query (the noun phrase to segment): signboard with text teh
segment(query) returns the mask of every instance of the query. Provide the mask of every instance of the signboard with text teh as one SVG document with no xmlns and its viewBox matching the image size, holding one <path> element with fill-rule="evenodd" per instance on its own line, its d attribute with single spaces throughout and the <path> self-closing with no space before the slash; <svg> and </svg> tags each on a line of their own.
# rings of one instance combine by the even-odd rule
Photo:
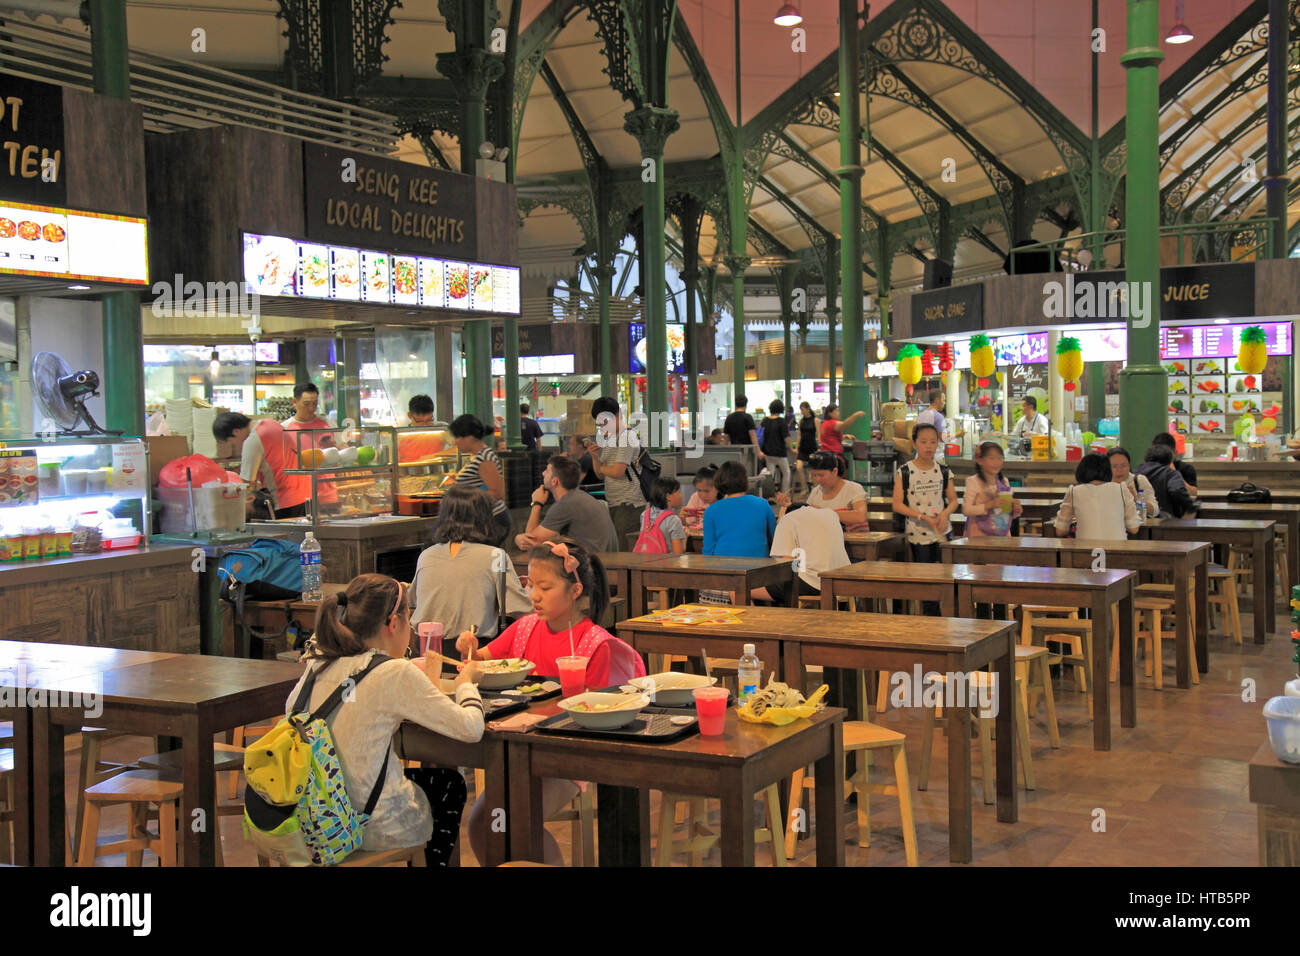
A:
<svg viewBox="0 0 1300 956">
<path fill-rule="evenodd" d="M 64 165 L 65 148 L 64 137 L 63 95 L 61 87 L 0 72 L 0 157 L 0 200 L 60 206 L 66 203 L 67 192 Z"/>
<path fill-rule="evenodd" d="M 311 238 L 325 243 L 346 244 L 420 254 L 452 256 L 471 260 L 476 257 L 476 179 L 472 176 L 390 160 L 365 153 L 342 150 L 308 143 L 303 146 L 307 233 Z"/>
</svg>

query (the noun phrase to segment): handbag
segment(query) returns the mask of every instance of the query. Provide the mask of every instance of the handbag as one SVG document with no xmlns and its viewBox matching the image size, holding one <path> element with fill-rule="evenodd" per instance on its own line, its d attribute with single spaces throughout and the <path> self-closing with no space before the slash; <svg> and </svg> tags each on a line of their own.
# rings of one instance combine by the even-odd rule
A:
<svg viewBox="0 0 1300 956">
<path fill-rule="evenodd" d="M 1271 503 L 1271 494 L 1269 489 L 1257 486 L 1250 482 L 1244 482 L 1236 488 L 1229 491 L 1227 495 L 1227 501 L 1232 504 L 1239 503 L 1254 504 Z"/>
</svg>

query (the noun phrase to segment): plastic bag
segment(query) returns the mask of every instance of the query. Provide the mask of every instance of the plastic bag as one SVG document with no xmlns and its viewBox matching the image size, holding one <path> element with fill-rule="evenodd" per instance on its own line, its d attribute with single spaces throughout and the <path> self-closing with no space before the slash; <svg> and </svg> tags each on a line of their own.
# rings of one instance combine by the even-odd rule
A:
<svg viewBox="0 0 1300 956">
<path fill-rule="evenodd" d="M 238 474 L 226 471 L 210 458 L 200 454 L 195 454 L 173 460 L 162 466 L 159 473 L 158 485 L 162 488 L 187 488 L 186 467 L 190 469 L 193 486 L 197 489 L 210 482 L 234 483 L 241 480 Z"/>
</svg>

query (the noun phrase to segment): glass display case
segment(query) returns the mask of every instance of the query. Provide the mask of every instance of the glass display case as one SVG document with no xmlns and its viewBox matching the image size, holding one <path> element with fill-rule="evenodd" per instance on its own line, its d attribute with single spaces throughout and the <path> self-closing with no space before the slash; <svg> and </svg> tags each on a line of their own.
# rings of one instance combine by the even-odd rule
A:
<svg viewBox="0 0 1300 956">
<path fill-rule="evenodd" d="M 142 439 L 101 436 L 64 438 L 52 435 L 48 437 L 0 442 L 0 561 L 23 561 L 136 547 L 145 539 L 147 517 L 150 512 L 150 476 L 147 447 Z"/>
<path fill-rule="evenodd" d="M 305 481 L 308 517 L 318 524 L 364 518 L 394 513 L 394 496 L 397 482 L 395 429 L 387 426 L 369 426 L 361 428 L 286 429 L 285 436 L 297 461 L 297 467 L 285 468 L 284 474 Z"/>
<path fill-rule="evenodd" d="M 397 505 L 398 513 L 409 515 L 437 514 L 444 488 L 454 482 L 455 476 L 465 462 L 457 449 L 445 423 L 434 422 L 427 426 L 414 426 L 395 429 L 398 451 L 398 474 Z"/>
</svg>

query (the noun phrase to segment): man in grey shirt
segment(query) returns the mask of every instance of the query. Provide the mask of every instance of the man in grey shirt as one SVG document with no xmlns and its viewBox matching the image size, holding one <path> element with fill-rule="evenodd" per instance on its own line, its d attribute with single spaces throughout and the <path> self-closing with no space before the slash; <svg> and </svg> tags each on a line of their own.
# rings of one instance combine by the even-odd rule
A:
<svg viewBox="0 0 1300 956">
<path fill-rule="evenodd" d="M 639 438 L 634 430 L 625 429 L 619 416 L 619 407 L 616 400 L 603 396 L 593 403 L 591 414 L 601 429 L 601 439 L 596 443 L 598 454 L 593 454 L 593 470 L 605 483 L 605 499 L 618 536 L 619 550 L 631 550 L 632 541 L 628 539 L 639 531 L 641 515 L 646 505 L 639 480 L 633 471 L 632 465 L 640 451 Z"/>
<path fill-rule="evenodd" d="M 578 488 L 582 473 L 576 462 L 564 455 L 552 455 L 543 474 L 543 485 L 534 492 L 526 531 L 515 538 L 517 547 L 525 551 L 538 544 L 562 536 L 572 538 L 589 553 L 619 551 L 619 542 L 607 505 Z M 555 498 L 544 519 L 541 515 L 548 493 Z"/>
</svg>

